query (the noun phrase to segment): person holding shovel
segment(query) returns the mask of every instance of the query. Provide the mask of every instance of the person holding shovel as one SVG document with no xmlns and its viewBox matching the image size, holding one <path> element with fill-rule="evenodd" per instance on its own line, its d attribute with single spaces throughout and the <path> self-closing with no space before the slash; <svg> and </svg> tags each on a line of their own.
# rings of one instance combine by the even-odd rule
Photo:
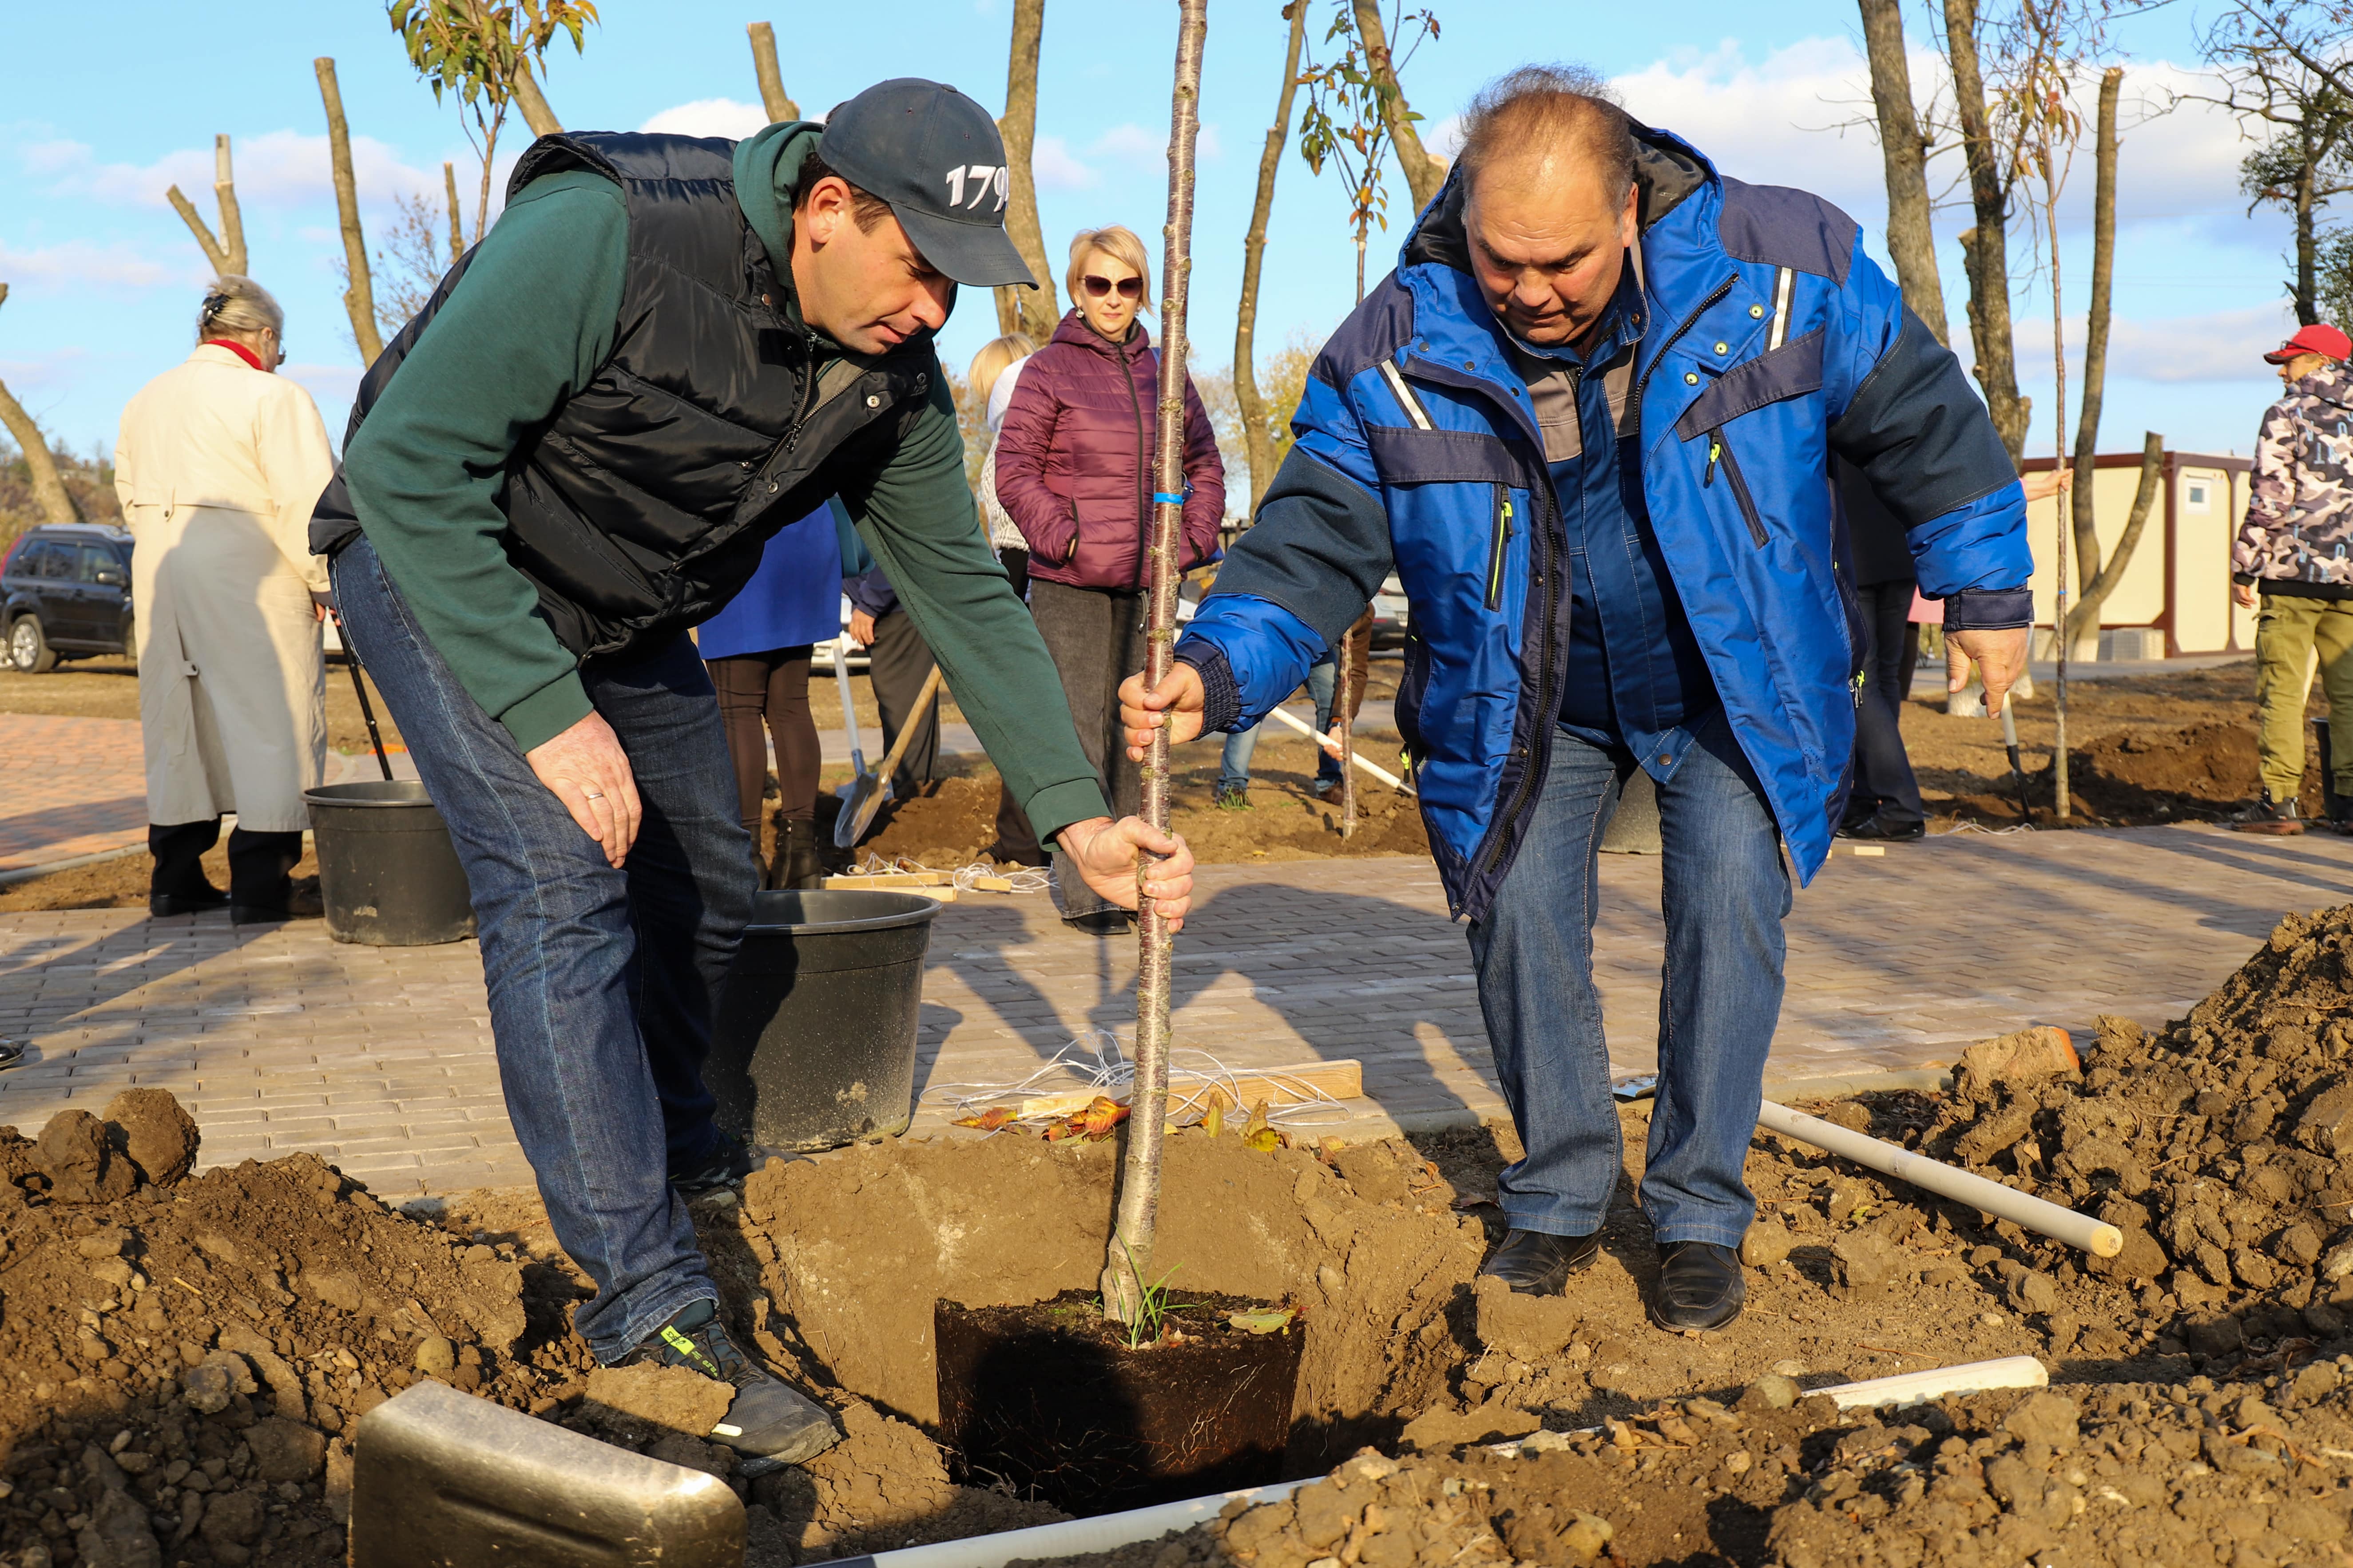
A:
<svg viewBox="0 0 2353 1568">
<path fill-rule="evenodd" d="M 1045 649 L 989 550 L 971 503 L 950 389 L 933 346 L 958 287 L 1032 283 L 1003 226 L 1008 188 L 1002 142 L 987 110 L 945 85 L 898 79 L 864 90 L 818 123 L 776 123 L 738 143 L 659 134 L 565 133 L 540 138 L 517 163 L 503 214 L 363 379 L 341 471 L 312 522 L 349 635 L 396 718 L 470 877 L 506 1104 L 559 1239 L 596 1287 L 574 1321 L 599 1363 L 681 1366 L 731 1385 L 729 1409 L 711 1436 L 740 1451 L 798 1462 L 836 1440 L 828 1414 L 736 1347 L 687 1211 L 687 1194 L 742 1178 L 752 1157 L 717 1129 L 702 1072 L 713 1009 L 757 887 L 713 688 L 686 633 L 744 586 L 769 536 L 838 495 L 940 664 L 965 714 L 1045 840 L 1104 899 L 1184 915 L 1192 858 L 1180 839 L 1109 815 Z"/>
<path fill-rule="evenodd" d="M 1148 694 L 1139 676 L 1121 689 L 1131 745 L 1165 722 L 1175 740 L 1256 721 L 1339 639 L 1392 570 L 1403 580 L 1415 634 L 1396 704 L 1440 877 L 1469 936 L 1494 1060 L 1525 1154 L 1499 1178 L 1508 1235 L 1484 1268 L 1519 1291 L 1555 1292 L 1595 1257 L 1622 1163 L 1591 952 L 1599 847 L 1623 781 L 1640 767 L 1654 779 L 1662 826 L 1665 935 L 1658 1089 L 1641 1198 L 1659 1250 L 1649 1314 L 1667 1331 L 1721 1329 L 1745 1301 L 1736 1247 L 1755 1213 L 1742 1173 L 1784 985 L 1785 847 L 1802 879 L 1820 869 L 1843 812 L 1865 637 L 1835 559 L 1829 457 L 1851 461 L 1905 530 L 1924 588 L 1944 598 L 1952 685 L 1974 656 L 1995 709 L 2023 663 L 2031 610 L 2024 508 L 2016 474 L 1962 370 L 1867 255 L 1854 220 L 1810 194 L 1726 179 L 1684 141 L 1631 122 L 1586 72 L 1530 67 L 1485 89 L 1465 117 L 1460 158 L 1407 238 L 1399 265 L 1322 349 L 1293 424 L 1298 441 L 1176 648 L 1174 674 Z"/>
</svg>

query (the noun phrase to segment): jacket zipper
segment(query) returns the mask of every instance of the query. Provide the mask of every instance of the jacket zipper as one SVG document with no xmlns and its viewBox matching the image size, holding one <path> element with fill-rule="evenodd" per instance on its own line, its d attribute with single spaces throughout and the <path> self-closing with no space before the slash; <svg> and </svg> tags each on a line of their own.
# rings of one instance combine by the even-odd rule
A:
<svg viewBox="0 0 2353 1568">
<path fill-rule="evenodd" d="M 1494 485 L 1494 516 L 1485 606 L 1489 610 L 1497 610 L 1501 605 L 1508 542 L 1513 533 L 1514 512 L 1508 486 L 1501 483 Z"/>
<path fill-rule="evenodd" d="M 1492 843 L 1475 865 L 1466 886 L 1473 886 L 1493 870 L 1512 837 L 1513 826 L 1536 794 L 1549 752 L 1548 738 L 1557 703 L 1553 686 L 1557 617 L 1555 605 L 1548 602 L 1544 614 L 1534 727 L 1530 743 L 1523 752 L 1524 769 L 1511 802 L 1491 829 Z M 1534 576 L 1533 586 L 1545 586 L 1557 574 L 1554 533 L 1559 521 L 1554 515 L 1548 481 L 1531 487 L 1532 502 L 1537 510 L 1533 539 L 1541 544 L 1540 568 Z M 1548 593 L 1558 594 L 1558 584 L 1550 584 Z"/>
<path fill-rule="evenodd" d="M 1657 353 L 1637 381 L 1631 395 L 1635 404 L 1639 424 L 1642 395 L 1651 375 L 1676 342 L 1691 330 L 1700 317 L 1728 295 L 1738 279 L 1736 274 L 1727 277 L 1684 319 L 1661 345 Z"/>
<path fill-rule="evenodd" d="M 1151 461 L 1146 428 L 1134 375 L 1135 364 L 1141 361 L 1140 353 L 1132 362 L 1125 354 L 1124 345 L 1115 351 L 1120 357 L 1135 421 L 1137 438 L 1137 475 L 1140 524 L 1134 586 L 1142 589 L 1151 552 L 1152 507 L 1149 501 Z M 1071 557 L 1074 561 L 1079 541 L 1074 533 Z"/>
<path fill-rule="evenodd" d="M 1711 480 L 1715 465 L 1720 458 L 1725 475 L 1755 544 L 1761 549 L 1768 543 L 1768 536 L 1727 439 L 1720 428 L 1709 435 L 1708 478 L 1704 479 L 1704 489 Z"/>
</svg>

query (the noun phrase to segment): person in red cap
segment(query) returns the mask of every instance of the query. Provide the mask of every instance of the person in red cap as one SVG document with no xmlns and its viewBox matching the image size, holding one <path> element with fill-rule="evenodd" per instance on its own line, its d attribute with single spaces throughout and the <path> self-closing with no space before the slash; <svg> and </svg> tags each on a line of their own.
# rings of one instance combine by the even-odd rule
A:
<svg viewBox="0 0 2353 1568">
<path fill-rule="evenodd" d="M 2353 381 L 2344 362 L 2353 357 L 2353 342 L 2335 325 L 2316 323 L 2303 327 L 2264 359 L 2274 366 L 2286 391 L 2266 413 L 2256 442 L 2250 502 L 2233 547 L 2233 597 L 2243 607 L 2261 604 L 2257 637 L 2261 795 L 2231 822 L 2237 830 L 2279 835 L 2305 830 L 2297 795 L 2305 763 L 2304 723 L 2308 661 L 2316 647 L 2331 715 L 2353 721 Z M 2336 813 L 2327 826 L 2353 833 L 2353 743 L 2334 751 Z"/>
</svg>

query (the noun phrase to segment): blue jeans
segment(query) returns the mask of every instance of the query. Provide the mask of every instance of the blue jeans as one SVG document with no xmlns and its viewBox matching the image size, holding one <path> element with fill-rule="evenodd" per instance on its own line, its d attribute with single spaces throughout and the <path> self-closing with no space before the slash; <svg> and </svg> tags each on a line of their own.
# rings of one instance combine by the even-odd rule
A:
<svg viewBox="0 0 2353 1568">
<path fill-rule="evenodd" d="M 749 913 L 757 879 L 712 687 L 692 644 L 683 634 L 656 654 L 625 662 L 591 662 L 580 671 L 590 699 L 628 751 L 643 805 L 642 826 L 623 869 L 617 869 L 535 775 L 508 731 L 470 699 L 420 629 L 364 539 L 335 556 L 332 569 L 344 631 L 392 712 L 470 877 L 504 1100 L 559 1241 L 598 1288 L 575 1323 L 600 1362 L 616 1362 L 686 1305 L 719 1298 L 684 1206 L 666 1178 L 709 1159 L 720 1138 L 702 1076 L 715 1002 Z"/>
<path fill-rule="evenodd" d="M 1694 743 L 1657 794 L 1662 830 L 1665 945 L 1658 1040 L 1660 1081 L 1640 1196 L 1658 1240 L 1738 1245 L 1756 1211 L 1742 1176 L 1784 988 L 1784 920 L 1792 901 L 1776 824 L 1720 707 L 1694 727 Z M 1591 931 L 1599 899 L 1597 851 L 1634 759 L 1621 748 L 1601 749 L 1556 731 L 1550 769 L 1525 839 L 1487 916 L 1469 930 L 1483 1014 L 1505 1098 L 1526 1153 L 1499 1177 L 1499 1203 L 1512 1228 L 1583 1236 L 1603 1224 L 1623 1161 L 1599 999 L 1592 980 Z"/>
<path fill-rule="evenodd" d="M 1219 795 L 1248 788 L 1250 768 L 1261 725 L 1229 734 L 1222 751 L 1217 789 Z M 1318 734 L 1328 731 L 1336 691 L 1336 665 L 1328 657 L 1312 665 L 1305 681 L 1315 710 L 1315 725 Z M 1338 763 L 1319 750 L 1318 777 L 1338 778 Z"/>
</svg>

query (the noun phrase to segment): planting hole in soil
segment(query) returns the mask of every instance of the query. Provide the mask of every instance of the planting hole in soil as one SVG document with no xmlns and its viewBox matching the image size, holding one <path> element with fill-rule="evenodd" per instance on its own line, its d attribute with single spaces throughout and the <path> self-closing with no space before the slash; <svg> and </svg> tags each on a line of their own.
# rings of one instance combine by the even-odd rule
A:
<svg viewBox="0 0 2353 1568">
<path fill-rule="evenodd" d="M 1126 1329 L 1104 1319 L 1097 1297 L 1069 1290 L 1038 1306 L 971 1309 L 943 1300 L 934 1309 L 943 1443 L 952 1452 L 951 1475 L 973 1486 L 1006 1485 L 1080 1516 L 1108 1512 L 1263 1484 L 1279 1479 L 1304 1337 L 1288 1314 L 1236 1298 L 1189 1295 L 1168 1302 L 1163 1332 L 1132 1348 Z M 1266 1331 L 1234 1323 L 1257 1319 Z"/>
</svg>

